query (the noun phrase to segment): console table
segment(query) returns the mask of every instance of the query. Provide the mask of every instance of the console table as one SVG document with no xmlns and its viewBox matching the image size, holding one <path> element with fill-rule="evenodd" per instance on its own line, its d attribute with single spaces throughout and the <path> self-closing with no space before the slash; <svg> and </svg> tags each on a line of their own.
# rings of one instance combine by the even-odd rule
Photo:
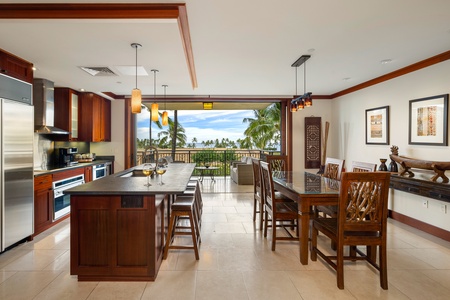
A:
<svg viewBox="0 0 450 300">
<path fill-rule="evenodd" d="M 404 177 L 397 175 L 392 175 L 390 181 L 390 187 L 394 189 L 421 196 L 430 198 L 450 203 L 450 184 L 433 182 L 428 180 L 424 180 L 417 178 Z"/>
</svg>

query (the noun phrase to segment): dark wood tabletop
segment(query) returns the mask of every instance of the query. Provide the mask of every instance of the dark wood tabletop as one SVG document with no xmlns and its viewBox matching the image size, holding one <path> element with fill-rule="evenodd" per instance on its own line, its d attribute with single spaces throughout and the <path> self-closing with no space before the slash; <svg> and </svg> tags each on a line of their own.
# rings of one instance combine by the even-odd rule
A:
<svg viewBox="0 0 450 300">
<path fill-rule="evenodd" d="M 181 193 L 185 190 L 195 167 L 195 163 L 169 163 L 166 173 L 163 176 L 164 185 L 158 185 L 160 178 L 156 175 L 151 178 L 149 187 L 145 186 L 147 178 L 138 172 L 142 169 L 142 165 L 134 167 L 107 177 L 78 186 L 64 191 L 64 193 L 74 195 L 141 195 L 164 194 L 174 194 Z"/>
<path fill-rule="evenodd" d="M 291 199 L 295 200 L 298 204 L 298 218 L 300 250 L 300 260 L 303 265 L 308 265 L 309 222 L 313 213 L 311 207 L 318 205 L 337 205 L 338 201 L 340 183 L 339 181 L 323 177 L 319 175 L 306 172 L 289 172 L 281 171 L 281 172 L 272 172 L 275 189 Z"/>
</svg>

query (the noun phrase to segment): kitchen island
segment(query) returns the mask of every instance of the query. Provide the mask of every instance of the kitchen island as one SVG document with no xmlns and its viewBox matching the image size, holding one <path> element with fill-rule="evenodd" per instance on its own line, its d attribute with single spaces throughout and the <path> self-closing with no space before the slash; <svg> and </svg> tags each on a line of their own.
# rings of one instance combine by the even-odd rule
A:
<svg viewBox="0 0 450 300">
<path fill-rule="evenodd" d="M 71 230 L 71 275 L 78 275 L 78 281 L 153 281 L 156 277 L 161 264 L 170 214 L 169 205 L 169 195 L 183 193 L 191 177 L 195 164 L 169 164 L 167 171 L 163 176 L 164 185 L 158 185 L 159 180 L 156 176 L 150 180 L 151 186 L 145 186 L 147 179 L 142 173 L 142 166 L 135 167 L 102 179 L 72 188 L 64 192 L 71 195 L 71 216 L 70 220 Z"/>
</svg>

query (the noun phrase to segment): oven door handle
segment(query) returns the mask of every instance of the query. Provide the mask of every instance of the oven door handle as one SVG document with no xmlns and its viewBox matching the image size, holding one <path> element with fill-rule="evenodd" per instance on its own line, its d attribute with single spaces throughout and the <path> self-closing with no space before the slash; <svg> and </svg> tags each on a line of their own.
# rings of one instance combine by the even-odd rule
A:
<svg viewBox="0 0 450 300">
<path fill-rule="evenodd" d="M 56 198 L 63 195 L 63 190 L 54 190 L 54 198 Z"/>
<path fill-rule="evenodd" d="M 63 191 L 83 184 L 86 182 L 83 180 L 81 181 L 75 182 L 69 185 L 67 185 L 62 188 L 54 189 L 54 197 L 61 196 L 63 195 Z"/>
</svg>

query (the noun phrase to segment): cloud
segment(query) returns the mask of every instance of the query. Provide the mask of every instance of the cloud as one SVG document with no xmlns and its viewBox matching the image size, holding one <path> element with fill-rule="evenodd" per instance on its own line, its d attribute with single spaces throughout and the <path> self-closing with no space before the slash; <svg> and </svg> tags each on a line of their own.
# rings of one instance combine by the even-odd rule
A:
<svg viewBox="0 0 450 300">
<path fill-rule="evenodd" d="M 254 117 L 253 111 L 251 110 L 203 111 L 204 110 L 197 111 L 191 110 L 189 111 L 178 111 L 178 119 L 180 123 L 185 129 L 185 133 L 187 137 L 187 143 L 191 143 L 193 137 L 197 138 L 198 142 L 209 140 L 213 140 L 227 138 L 234 141 L 244 138 L 244 132 L 248 125 L 242 122 L 243 118 Z M 148 139 L 149 135 L 149 116 L 148 112 L 144 111 L 142 113 L 137 115 L 137 137 L 140 139 Z M 157 138 L 158 134 L 161 130 L 153 124 L 152 127 L 152 137 Z M 169 117 L 173 118 L 173 112 L 169 110 Z"/>
</svg>

